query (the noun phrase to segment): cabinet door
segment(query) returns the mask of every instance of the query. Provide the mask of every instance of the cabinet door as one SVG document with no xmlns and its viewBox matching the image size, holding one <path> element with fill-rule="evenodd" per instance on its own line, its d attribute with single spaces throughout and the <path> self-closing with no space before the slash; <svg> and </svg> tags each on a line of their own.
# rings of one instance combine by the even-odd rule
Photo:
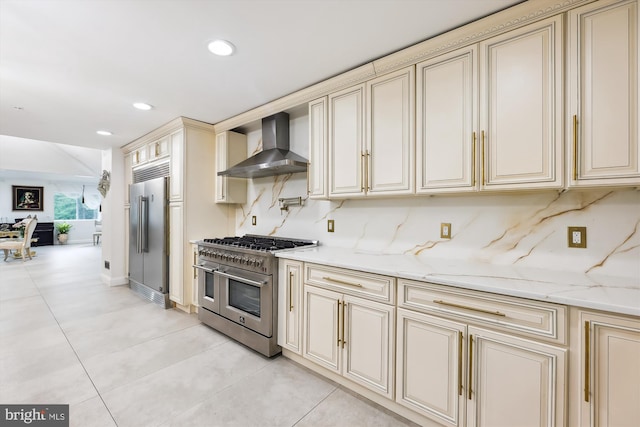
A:
<svg viewBox="0 0 640 427">
<path fill-rule="evenodd" d="M 312 286 L 304 285 L 304 305 L 303 309 L 304 323 L 304 340 L 303 357 L 308 359 L 330 370 L 340 373 L 341 367 L 341 359 L 340 322 L 342 303 L 341 294 Z"/>
<path fill-rule="evenodd" d="M 303 267 L 301 262 L 286 260 L 281 260 L 279 268 L 279 283 L 278 314 L 279 318 L 278 331 L 278 345 L 294 352 L 298 354 L 302 353 L 301 339 L 302 287 L 302 275 Z"/>
<path fill-rule="evenodd" d="M 170 203 L 169 208 L 169 251 L 170 255 L 169 278 L 169 294 L 170 300 L 175 302 L 180 305 L 184 306 L 189 304 L 190 298 L 185 298 L 185 291 L 190 294 L 185 287 L 183 280 L 184 263 L 183 260 L 183 244 L 184 240 L 183 235 L 183 203 Z"/>
<path fill-rule="evenodd" d="M 569 80 L 570 90 L 567 120 L 567 139 L 572 142 L 570 146 L 571 157 L 570 162 L 571 173 L 570 183 L 576 186 L 629 184 L 640 185 L 640 152 L 638 144 L 638 67 L 639 55 L 638 26 L 638 1 L 607 1 L 592 3 L 569 12 Z"/>
<path fill-rule="evenodd" d="M 135 166 L 145 163 L 148 161 L 148 147 L 144 146 L 132 152 L 132 165 Z"/>
<path fill-rule="evenodd" d="M 246 135 L 235 132 L 228 131 L 216 134 L 216 172 L 226 170 L 230 167 L 246 159 L 247 148 Z M 218 176 L 217 172 L 215 177 L 216 183 L 215 197 L 216 203 L 246 203 L 247 183 L 246 179 L 222 176 Z"/>
<path fill-rule="evenodd" d="M 466 343 L 464 339 L 466 326 L 460 323 L 398 308 L 397 345 L 396 401 L 401 404 L 423 415 L 436 420 L 445 425 L 452 426 L 463 426 L 466 396 L 464 380 L 466 371 Z"/>
<path fill-rule="evenodd" d="M 471 374 L 467 385 L 471 390 L 471 399 L 467 401 L 467 426 L 517 426 L 521 427 L 534 426 L 563 426 L 565 418 L 566 350 L 564 349 L 469 326 L 468 335 Z"/>
<path fill-rule="evenodd" d="M 414 169 L 415 147 L 414 137 L 415 91 L 415 70 L 413 66 L 366 82 L 366 113 L 365 190 L 369 195 L 386 194 L 410 194 L 414 192 Z"/>
<path fill-rule="evenodd" d="M 617 427 L 636 426 L 640 418 L 640 321 L 626 319 L 586 312 L 580 314 L 581 324 L 580 333 L 581 351 L 581 387 L 579 391 L 581 415 L 580 425 L 585 426 Z"/>
<path fill-rule="evenodd" d="M 185 159 L 184 148 L 185 150 L 184 137 L 184 131 L 182 130 L 171 135 L 170 134 L 171 144 L 170 174 L 169 191 L 169 201 L 182 201 L 184 194 L 184 187 Z"/>
<path fill-rule="evenodd" d="M 329 123 L 329 193 L 330 197 L 353 197 L 364 196 L 364 184 L 363 175 L 365 155 L 364 150 L 364 85 L 360 85 L 329 95 L 328 99 Z"/>
<path fill-rule="evenodd" d="M 308 193 L 311 198 L 316 198 L 320 199 L 327 198 L 326 170 L 327 136 L 327 98 L 325 97 L 309 103 L 309 162 L 307 176 L 308 184 Z"/>
<path fill-rule="evenodd" d="M 476 189 L 476 160 L 478 87 L 477 80 L 477 45 L 473 45 L 424 62 L 417 65 L 417 130 L 416 193 L 429 193 L 447 191 L 467 191 Z"/>
<path fill-rule="evenodd" d="M 170 153 L 170 138 L 171 137 L 167 136 L 149 144 L 148 148 L 149 152 L 149 160 L 151 161 L 159 159 L 168 156 Z"/>
<path fill-rule="evenodd" d="M 484 156 L 483 184 L 485 188 L 505 189 L 522 188 L 561 188 L 563 183 L 562 174 L 562 101 L 563 97 L 562 72 L 562 16 L 558 16 L 507 33 L 480 43 L 480 95 L 481 133 L 480 138 Z"/>
<path fill-rule="evenodd" d="M 390 399 L 394 398 L 394 364 L 395 308 L 390 306 L 355 297 L 345 296 L 342 308 L 343 342 L 342 347 L 346 350 L 343 354 L 344 359 L 343 370 L 344 376 Z"/>
</svg>

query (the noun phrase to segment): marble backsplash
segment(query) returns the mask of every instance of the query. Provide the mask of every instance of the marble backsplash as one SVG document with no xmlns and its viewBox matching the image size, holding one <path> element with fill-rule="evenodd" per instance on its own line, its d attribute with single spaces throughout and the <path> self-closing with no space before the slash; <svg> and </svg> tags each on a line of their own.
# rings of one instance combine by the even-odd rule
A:
<svg viewBox="0 0 640 427">
<path fill-rule="evenodd" d="M 603 189 L 590 191 L 546 192 L 526 194 L 484 194 L 383 199 L 319 200 L 306 199 L 303 206 L 293 206 L 286 210 L 279 209 L 279 198 L 306 196 L 306 174 L 292 174 L 250 180 L 248 187 L 248 202 L 236 209 L 236 234 L 258 234 L 319 240 L 322 245 L 349 248 L 364 252 L 388 254 L 405 254 L 423 257 L 464 259 L 494 264 L 506 264 L 627 277 L 640 281 L 640 191 Z M 587 226 L 587 249 L 567 248 L 568 226 Z M 440 239 L 440 223 L 451 223 L 452 239 Z M 327 219 L 335 220 L 335 233 L 327 232 Z M 251 225 L 251 216 L 256 216 L 257 224 Z"/>
</svg>

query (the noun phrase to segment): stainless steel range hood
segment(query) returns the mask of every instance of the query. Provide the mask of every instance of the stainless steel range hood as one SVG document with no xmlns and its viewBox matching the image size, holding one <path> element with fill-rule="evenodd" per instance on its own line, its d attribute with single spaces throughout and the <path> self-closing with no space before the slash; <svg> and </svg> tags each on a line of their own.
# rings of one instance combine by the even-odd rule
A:
<svg viewBox="0 0 640 427">
<path fill-rule="evenodd" d="M 284 174 L 302 172 L 306 172 L 308 160 L 290 151 L 289 150 L 289 114 L 282 112 L 262 119 L 262 137 L 263 151 L 235 165 L 224 171 L 218 172 L 218 175 L 225 176 L 243 178 L 256 178 Z"/>
</svg>

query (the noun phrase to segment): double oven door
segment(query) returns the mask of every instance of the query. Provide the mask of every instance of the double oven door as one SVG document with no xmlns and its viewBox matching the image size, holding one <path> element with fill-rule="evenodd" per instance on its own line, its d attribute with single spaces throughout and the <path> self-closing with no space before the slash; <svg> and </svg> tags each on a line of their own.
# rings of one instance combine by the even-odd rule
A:
<svg viewBox="0 0 640 427">
<path fill-rule="evenodd" d="M 197 267 L 200 271 L 198 282 L 199 286 L 199 306 L 234 322 L 244 326 L 262 335 L 270 338 L 273 334 L 273 314 L 274 306 L 273 283 L 272 276 L 252 272 L 228 266 L 205 262 L 201 262 Z"/>
</svg>

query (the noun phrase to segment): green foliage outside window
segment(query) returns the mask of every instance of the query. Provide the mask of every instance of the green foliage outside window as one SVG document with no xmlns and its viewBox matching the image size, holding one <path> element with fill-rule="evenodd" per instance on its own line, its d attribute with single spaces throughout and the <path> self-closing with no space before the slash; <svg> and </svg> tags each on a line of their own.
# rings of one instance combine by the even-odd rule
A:
<svg viewBox="0 0 640 427">
<path fill-rule="evenodd" d="M 69 197 L 61 193 L 54 193 L 54 219 L 57 220 L 93 219 L 97 218 L 98 213 L 97 209 L 90 209 L 85 205 L 83 205 L 80 197 Z"/>
</svg>

